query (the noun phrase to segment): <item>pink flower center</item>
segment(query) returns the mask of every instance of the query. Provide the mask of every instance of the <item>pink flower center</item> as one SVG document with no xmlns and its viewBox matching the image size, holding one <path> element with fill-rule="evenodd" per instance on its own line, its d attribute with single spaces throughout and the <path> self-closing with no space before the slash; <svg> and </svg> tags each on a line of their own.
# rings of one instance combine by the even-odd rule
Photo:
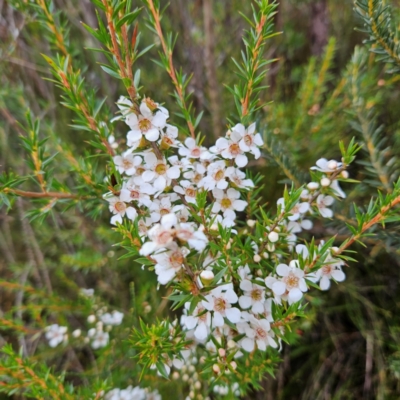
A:
<svg viewBox="0 0 400 400">
<path fill-rule="evenodd" d="M 253 139 L 251 135 L 245 135 L 243 139 L 245 143 L 248 147 L 251 147 L 253 143 Z"/>
<path fill-rule="evenodd" d="M 234 143 L 229 146 L 229 152 L 234 156 L 236 156 L 240 154 L 241 152 L 241 150 L 238 144 L 236 143 Z"/>
<path fill-rule="evenodd" d="M 214 310 L 218 312 L 223 312 L 226 308 L 226 301 L 222 298 L 216 298 L 214 301 Z"/>
<path fill-rule="evenodd" d="M 125 203 L 119 201 L 117 202 L 116 202 L 114 206 L 115 210 L 119 213 L 124 212 L 126 210 L 126 206 Z"/>
<path fill-rule="evenodd" d="M 293 288 L 297 288 L 299 283 L 299 278 L 292 273 L 291 272 L 288 276 L 283 279 L 286 284 L 287 288 L 289 289 Z"/>
<path fill-rule="evenodd" d="M 260 289 L 253 289 L 251 292 L 251 298 L 255 301 L 259 301 L 261 300 L 263 296 L 262 295 L 262 290 Z"/>
</svg>

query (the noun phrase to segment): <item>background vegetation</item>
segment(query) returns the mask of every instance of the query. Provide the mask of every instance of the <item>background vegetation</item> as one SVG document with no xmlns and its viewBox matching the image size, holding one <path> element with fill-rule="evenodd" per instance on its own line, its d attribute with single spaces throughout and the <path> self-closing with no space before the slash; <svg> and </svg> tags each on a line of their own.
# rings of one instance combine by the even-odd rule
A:
<svg viewBox="0 0 400 400">
<path fill-rule="evenodd" d="M 9 342 L 17 352 L 21 348 L 21 357 L 37 363 L 27 385 L 49 379 L 46 366 L 50 367 L 55 380 L 64 370 L 66 384 L 81 385 L 80 397 L 89 396 L 107 378 L 111 388 L 138 384 L 140 369 L 130 356 L 134 355 L 127 340 L 132 326 L 141 318 L 146 322 L 171 313 L 162 291 L 158 291 L 154 274 L 144 270 L 130 258 L 118 260 L 126 251 L 112 245 L 121 239 L 110 227 L 107 207 L 100 199 L 90 203 L 90 209 L 68 208 L 60 202 L 53 208 L 48 203 L 45 215 L 36 212 L 35 200 L 17 198 L 11 212 L 4 205 L 0 213 L 0 347 Z M 350 174 L 361 183 L 344 188 L 349 196 L 339 206 L 334 220 L 327 222 L 327 230 L 317 224 L 309 234 L 321 239 L 328 233 L 343 236 L 354 219 L 353 202 L 366 206 L 377 189 L 387 194 L 399 176 L 400 123 L 399 116 L 399 75 L 390 71 L 394 66 L 377 61 L 382 55 L 368 51 L 370 46 L 361 43 L 370 36 L 354 29 L 364 25 L 351 0 L 285 0 L 280 4 L 276 22 L 277 30 L 284 32 L 269 42 L 268 58 L 276 58 L 265 79 L 269 87 L 261 94 L 269 103 L 259 122 L 267 138 L 264 156 L 254 164 L 265 177 L 264 195 L 273 207 L 285 184 L 291 180 L 298 185 L 306 181 L 308 168 L 320 157 L 339 158 L 338 140 L 348 141 L 354 136 L 363 147 Z M 307 295 L 309 318 L 299 321 L 294 329 L 291 345 L 283 345 L 281 362 L 274 378 L 266 376 L 259 391 L 248 396 L 254 399 L 397 399 L 400 395 L 400 317 L 397 311 L 400 304 L 400 235 L 398 223 L 377 227 L 364 248 L 356 244 L 356 260 L 345 269 L 347 280 L 327 293 L 314 292 Z M 61 91 L 50 82 L 51 74 L 42 54 L 50 54 L 55 44 L 45 40 L 46 28 L 23 2 L 0 2 L 0 171 L 15 170 L 21 177 L 31 174 L 20 136 L 27 137 L 34 128 L 25 123 L 27 110 L 40 121 L 39 140 L 47 139 L 48 154 L 58 153 L 52 166 L 58 179 L 76 180 L 78 175 L 98 184 L 87 195 L 101 194 L 101 184 L 104 174 L 104 160 L 83 161 L 92 153 L 87 132 L 71 128 L 73 112 L 59 105 Z M 231 94 L 223 87 L 236 81 L 231 57 L 239 58 L 244 21 L 237 11 L 250 14 L 249 3 L 237 0 L 172 0 L 165 17 L 166 30 L 180 32 L 174 55 L 175 63 L 194 76 L 189 87 L 197 110 L 205 110 L 199 129 L 212 141 L 225 130 L 226 122 L 234 107 Z M 97 26 L 94 9 L 89 0 L 55 0 L 52 12 L 57 22 L 69 29 L 68 51 L 85 76 L 86 87 L 92 88 L 100 99 L 105 97 L 111 116 L 116 110 L 115 101 L 123 91 L 119 82 L 103 72 L 98 63 L 105 60 L 101 54 L 87 49 L 98 46 L 82 25 Z M 96 352 L 86 345 L 49 349 L 41 332 L 51 322 L 78 328 L 87 328 L 86 316 L 102 306 L 125 311 L 124 323 L 115 329 L 112 340 L 117 344 Z M 176 111 L 169 98 L 172 87 L 167 76 L 150 58 L 157 58 L 157 46 L 137 62 L 148 95 L 168 104 L 170 111 Z M 186 383 L 180 380 L 168 382 L 150 375 L 144 377 L 141 385 L 156 388 L 167 398 L 185 399 Z M 143 48 L 156 40 L 141 20 L 139 26 Z M 80 287 L 95 288 L 95 301 L 78 295 Z M 393 18 L 397 16 L 399 3 L 392 0 Z M 10 358 L 3 356 L 5 361 L 0 368 L 0 376 Z M 123 138 L 117 127 L 115 138 Z M 23 398 L 20 393 L 10 396 L 16 399 Z"/>
</svg>

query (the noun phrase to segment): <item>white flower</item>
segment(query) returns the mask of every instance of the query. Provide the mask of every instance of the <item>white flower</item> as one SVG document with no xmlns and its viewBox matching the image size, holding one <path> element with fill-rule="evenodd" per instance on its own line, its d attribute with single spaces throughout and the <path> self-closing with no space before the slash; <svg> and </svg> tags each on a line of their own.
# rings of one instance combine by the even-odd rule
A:
<svg viewBox="0 0 400 400">
<path fill-rule="evenodd" d="M 145 161 L 147 170 L 140 176 L 144 182 L 152 182 L 154 187 L 158 192 L 162 192 L 166 187 L 170 185 L 172 179 L 177 179 L 180 175 L 180 170 L 178 166 L 169 166 L 165 159 L 158 160 L 154 153 L 150 152 L 145 155 Z"/>
<path fill-rule="evenodd" d="M 123 313 L 116 311 L 111 312 L 113 313 L 107 313 L 103 314 L 100 318 L 102 322 L 106 325 L 120 325 L 122 322 L 124 315 Z"/>
<path fill-rule="evenodd" d="M 283 278 L 275 279 L 271 277 L 267 277 L 265 281 L 267 286 L 272 289 L 273 293 L 277 296 L 282 296 L 282 297 L 287 295 L 289 304 L 299 301 L 302 297 L 304 292 L 308 291 L 304 276 L 304 271 L 298 268 L 297 267 L 298 261 L 291 261 L 289 266 L 285 264 L 279 264 L 276 269 L 277 274 Z"/>
<path fill-rule="evenodd" d="M 83 296 L 92 297 L 94 293 L 94 289 L 90 288 L 89 289 L 83 288 L 82 289 L 81 287 L 80 292 Z"/>
<path fill-rule="evenodd" d="M 140 104 L 140 114 L 130 113 L 126 116 L 125 121 L 131 129 L 128 133 L 127 137 L 129 142 L 135 142 L 141 140 L 142 136 L 145 135 L 146 139 L 150 141 L 157 141 L 160 135 L 160 131 L 166 126 L 166 121 L 168 117 L 168 113 L 166 109 L 159 110 L 154 113 L 150 110 L 145 101 Z"/>
<path fill-rule="evenodd" d="M 212 208 L 212 213 L 218 213 L 222 211 L 225 219 L 226 219 L 224 226 L 233 226 L 236 215 L 235 211 L 243 211 L 247 205 L 247 201 L 239 200 L 240 196 L 240 192 L 230 187 L 225 193 L 223 190 L 215 188 L 213 191 L 215 201 Z"/>
<path fill-rule="evenodd" d="M 162 133 L 161 146 L 166 145 L 167 149 L 169 147 L 177 147 L 179 143 L 176 139 L 177 139 L 178 135 L 178 131 L 177 127 L 168 124 L 167 123 L 165 133 L 163 130 Z"/>
<path fill-rule="evenodd" d="M 176 215 L 172 214 L 167 214 L 161 218 L 161 223 L 153 226 L 147 233 L 150 240 L 149 242 L 144 243 L 139 253 L 146 256 L 152 253 L 156 250 L 160 248 L 166 248 L 171 245 L 174 239 L 175 230 L 171 228 L 177 223 Z"/>
<path fill-rule="evenodd" d="M 185 140 L 185 146 L 181 145 L 179 149 L 179 154 L 182 156 L 195 159 L 209 159 L 210 155 L 208 151 L 203 147 L 197 145 L 195 139 L 194 139 L 190 137 Z"/>
<path fill-rule="evenodd" d="M 176 235 L 179 240 L 183 241 L 188 243 L 190 247 L 200 252 L 205 248 L 208 242 L 207 238 L 202 231 L 197 228 L 194 223 L 181 223 L 176 230 Z"/>
<path fill-rule="evenodd" d="M 331 218 L 333 215 L 333 211 L 327 207 L 330 206 L 334 203 L 334 198 L 331 196 L 326 196 L 322 194 L 320 194 L 317 198 L 316 200 L 316 204 L 319 211 L 322 217 L 327 218 Z"/>
<path fill-rule="evenodd" d="M 112 196 L 105 199 L 109 202 L 109 210 L 115 215 L 111 219 L 111 224 L 115 225 L 118 223 L 122 224 L 122 219 L 126 214 L 128 218 L 132 220 L 132 221 L 136 219 L 137 215 L 136 211 L 133 207 L 127 206 L 125 202 L 121 200 L 121 198 L 116 196 Z"/>
<path fill-rule="evenodd" d="M 139 156 L 134 156 L 131 152 L 115 156 L 113 159 L 114 163 L 121 174 L 126 172 L 126 175 L 131 175 L 135 174 L 136 170 L 136 167 L 142 163 L 142 158 Z"/>
<path fill-rule="evenodd" d="M 63 326 L 59 326 L 58 324 L 54 324 L 45 328 L 46 331 L 45 336 L 49 343 L 49 346 L 54 348 L 64 341 L 66 342 L 67 338 L 66 331 L 67 333 L 67 327 Z"/>
<path fill-rule="evenodd" d="M 192 171 L 188 171 L 183 174 L 183 177 L 188 180 L 195 184 L 200 186 L 200 183 L 204 177 L 205 172 L 206 174 L 206 169 L 203 164 L 199 163 L 194 163 L 193 165 L 193 169 Z"/>
<path fill-rule="evenodd" d="M 185 196 L 186 203 L 187 202 L 196 204 L 196 199 L 197 189 L 193 186 L 191 182 L 187 180 L 182 180 L 181 179 L 179 187 L 178 185 L 174 186 L 173 190 L 177 193 L 178 193 Z"/>
<path fill-rule="evenodd" d="M 274 320 L 272 314 L 272 300 L 273 299 L 269 298 L 264 302 L 264 309 L 262 313 L 261 313 L 269 322 L 273 322 Z"/>
<path fill-rule="evenodd" d="M 237 271 L 242 281 L 243 280 L 250 280 L 252 279 L 252 275 L 249 267 L 247 264 L 244 266 L 240 266 Z"/>
<path fill-rule="evenodd" d="M 222 189 L 226 189 L 228 185 L 226 178 L 226 166 L 224 161 L 216 161 L 212 163 L 207 167 L 207 176 L 205 177 L 199 182 L 199 186 L 203 186 L 207 190 L 212 190 L 215 188 Z"/>
<path fill-rule="evenodd" d="M 285 209 L 285 211 L 290 212 L 292 215 L 288 217 L 289 222 L 290 221 L 296 221 L 311 208 L 308 202 L 299 202 L 294 205 L 290 210 L 286 210 L 285 207 L 284 198 L 280 198 L 279 200 L 278 198 L 277 204 L 282 206 L 282 209 Z"/>
<path fill-rule="evenodd" d="M 257 160 L 261 154 L 258 146 L 263 146 L 263 141 L 259 133 L 254 133 L 256 126 L 253 122 L 246 131 L 245 127 L 241 124 L 237 124 L 232 130 L 232 133 L 237 132 L 241 137 L 239 144 L 241 149 L 245 152 L 251 152 Z"/>
<path fill-rule="evenodd" d="M 231 306 L 233 304 L 237 302 L 238 298 L 236 294 L 233 289 L 233 284 L 226 284 L 216 288 L 211 291 L 209 295 L 205 296 L 206 300 L 202 300 L 202 305 L 208 310 L 213 312 L 212 325 L 218 327 L 222 327 L 224 324 L 224 318 L 226 317 L 230 322 L 235 323 L 240 322 L 241 313 L 239 309 Z"/>
<path fill-rule="evenodd" d="M 316 170 L 327 173 L 331 173 L 342 167 L 342 163 L 331 160 L 329 161 L 323 157 L 316 162 L 316 166 L 310 168 L 313 170 Z"/>
<path fill-rule="evenodd" d="M 192 315 L 183 315 L 181 319 L 181 323 L 189 330 L 195 329 L 194 334 L 195 338 L 201 341 L 205 340 L 209 333 L 211 322 L 211 314 L 205 308 L 202 304 L 198 304 L 194 310 Z M 189 312 L 190 307 L 190 303 L 186 303 L 185 306 L 186 312 Z"/>
<path fill-rule="evenodd" d="M 246 166 L 248 162 L 248 157 L 242 153 L 244 153 L 243 149 L 239 145 L 239 141 L 242 140 L 242 136 L 237 131 L 233 130 L 228 138 L 220 138 L 216 141 L 216 145 L 211 148 L 210 151 L 220 154 L 223 158 L 228 159 L 234 159 L 237 166 L 242 167 Z"/>
<path fill-rule="evenodd" d="M 156 260 L 157 264 L 155 266 L 155 272 L 158 276 L 157 279 L 160 284 L 165 284 L 171 281 L 175 277 L 177 272 L 181 269 L 185 258 L 189 251 L 186 247 L 179 248 L 176 244 L 173 249 L 159 254 L 155 254 L 151 257 Z"/>
<path fill-rule="evenodd" d="M 153 222 L 159 222 L 162 216 L 165 215 L 172 213 L 173 211 L 174 206 L 172 205 L 171 198 L 168 196 L 164 196 L 159 199 L 154 200 L 151 204 L 149 208 L 151 218 Z"/>
<path fill-rule="evenodd" d="M 265 293 L 265 289 L 261 286 L 251 282 L 250 280 L 242 280 L 240 284 L 240 288 L 244 291 L 243 295 L 239 297 L 239 304 L 242 309 L 247 309 L 251 307 L 251 311 L 255 314 L 259 314 L 264 311 Z"/>
<path fill-rule="evenodd" d="M 335 259 L 329 255 L 325 260 L 326 264 L 315 273 L 316 281 L 319 281 L 319 285 L 322 290 L 329 290 L 331 282 L 329 281 L 333 278 L 335 281 L 340 282 L 344 281 L 346 277 L 344 273 L 340 267 L 345 263 L 339 259 Z"/>
<path fill-rule="evenodd" d="M 257 319 L 253 316 L 249 316 L 249 326 L 246 327 L 245 330 L 246 337 L 242 340 L 241 345 L 243 349 L 249 352 L 253 351 L 256 345 L 259 350 L 265 351 L 269 345 L 274 348 L 278 347 L 277 343 L 273 339 L 274 334 L 271 330 L 270 323 L 265 319 Z"/>
<path fill-rule="evenodd" d="M 143 183 L 140 185 L 136 185 L 132 179 L 128 179 L 130 180 L 124 182 L 120 194 L 120 199 L 124 202 L 128 203 L 132 201 L 137 201 L 138 205 L 143 205 L 147 207 L 151 206 L 152 202 L 150 199 L 150 195 L 156 193 L 152 185 L 147 183 Z"/>
<path fill-rule="evenodd" d="M 226 170 L 226 175 L 231 181 L 234 184 L 238 187 L 244 189 L 250 189 L 254 187 L 254 182 L 250 179 L 246 179 L 246 174 L 239 169 L 234 167 L 228 167 Z"/>
<path fill-rule="evenodd" d="M 93 328 L 88 331 L 88 336 L 93 339 L 91 345 L 93 349 L 98 349 L 104 347 L 108 344 L 109 340 L 109 336 L 108 332 L 104 332 L 103 330 L 100 330 Z"/>
</svg>

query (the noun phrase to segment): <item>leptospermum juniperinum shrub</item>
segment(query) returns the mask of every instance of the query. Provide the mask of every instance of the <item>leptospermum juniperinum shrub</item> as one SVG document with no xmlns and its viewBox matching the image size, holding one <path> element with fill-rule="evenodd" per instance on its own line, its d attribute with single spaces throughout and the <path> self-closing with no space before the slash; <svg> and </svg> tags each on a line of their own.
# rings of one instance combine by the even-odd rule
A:
<svg viewBox="0 0 400 400">
<path fill-rule="evenodd" d="M 104 185 L 89 193 L 72 194 L 62 185 L 51 180 L 46 167 L 52 160 L 44 158 L 43 143 L 38 140 L 38 124 L 29 119 L 30 137 L 24 140 L 24 146 L 32 155 L 32 167 L 41 192 L 29 192 L 16 188 L 24 181 L 10 175 L 4 176 L 2 182 L 2 200 L 9 206 L 9 196 L 20 196 L 51 200 L 51 207 L 58 201 L 93 205 L 99 210 L 98 191 L 103 195 L 102 208 L 108 204 L 114 229 L 122 235 L 121 244 L 136 262 L 154 271 L 159 285 L 168 285 L 168 298 L 180 317 L 171 321 L 159 321 L 134 327 L 131 342 L 138 362 L 143 366 L 142 375 L 156 373 L 166 378 L 181 378 L 189 384 L 188 398 L 204 398 L 210 391 L 237 396 L 244 393 L 250 385 L 256 386 L 266 372 L 273 374 L 283 342 L 287 341 L 296 318 L 306 316 L 304 297 L 309 290 L 324 290 L 346 278 L 342 268 L 351 258 L 344 252 L 374 224 L 384 222 L 400 199 L 399 183 L 386 197 L 380 196 L 363 212 L 356 207 L 356 225 L 348 225 L 351 234 L 343 243 L 336 243 L 335 236 L 325 241 L 305 240 L 301 232 L 310 230 L 315 220 L 333 217 L 332 204 L 345 196 L 339 181 L 351 182 L 347 170 L 359 148 L 353 140 L 346 146 L 340 142 L 341 160 L 328 160 L 320 156 L 310 170 L 310 182 L 302 187 L 288 186 L 276 206 L 264 205 L 261 196 L 262 177 L 251 172 L 250 163 L 263 155 L 263 127 L 256 118 L 264 108 L 258 97 L 268 63 L 262 55 L 266 42 L 274 35 L 272 21 L 277 6 L 265 0 L 255 1 L 253 17 L 247 20 L 250 26 L 244 37 L 244 48 L 241 62 L 235 61 L 238 83 L 230 89 L 234 105 L 225 136 L 213 141 L 211 132 L 198 132 L 201 114 L 196 117 L 186 89 L 190 79 L 174 67 L 172 58 L 174 38 L 162 32 L 160 3 L 152 0 L 144 0 L 149 27 L 158 37 L 162 50 L 159 64 L 169 75 L 175 88 L 173 98 L 180 110 L 178 115 L 169 115 L 169 102 L 146 96 L 146 82 L 139 88 L 140 73 L 133 69 L 134 62 L 149 49 L 140 50 L 136 22 L 140 10 L 131 11 L 131 1 L 92 1 L 105 16 L 107 23 L 99 16 L 99 29 L 87 28 L 101 42 L 108 64 L 101 65 L 106 73 L 122 81 L 126 90 L 116 102 L 120 111 L 111 123 L 92 92 L 83 92 L 83 81 L 74 66 L 61 32 L 53 29 L 54 45 L 60 52 L 56 58 L 45 57 L 51 66 L 57 85 L 64 91 L 64 104 L 79 115 L 74 127 L 93 133 L 92 145 L 109 158 Z M 59 324 L 49 325 L 43 335 L 53 349 L 70 340 L 87 342 L 96 350 L 109 346 L 112 327 L 122 322 L 124 316 L 117 311 L 103 312 L 97 306 L 96 313 L 87 317 L 90 327 L 86 334 Z M 126 385 L 127 388 L 98 391 L 92 398 L 159 398 L 156 392 Z M 37 6 L 45 11 L 42 17 L 49 28 L 56 26 L 46 2 L 38 2 Z M 86 185 L 92 183 L 90 175 L 83 174 Z M 48 209 L 43 208 L 32 216 L 44 215 Z M 90 297 L 93 293 L 85 291 L 81 295 Z"/>
</svg>

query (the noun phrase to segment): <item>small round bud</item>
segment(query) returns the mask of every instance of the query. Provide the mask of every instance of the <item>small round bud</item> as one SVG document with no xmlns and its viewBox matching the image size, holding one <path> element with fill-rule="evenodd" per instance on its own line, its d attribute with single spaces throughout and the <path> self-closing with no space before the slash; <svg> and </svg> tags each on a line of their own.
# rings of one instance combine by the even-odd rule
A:
<svg viewBox="0 0 400 400">
<path fill-rule="evenodd" d="M 230 364 L 231 368 L 232 367 L 235 371 L 237 367 L 237 363 L 234 361 L 233 360 Z"/>
<path fill-rule="evenodd" d="M 268 259 L 269 258 L 269 254 L 267 252 L 263 252 L 262 256 L 264 257 L 262 258 Z"/>
<path fill-rule="evenodd" d="M 220 357 L 224 357 L 226 356 L 226 352 L 225 349 L 221 348 L 219 348 L 218 351 L 218 353 Z"/>
<path fill-rule="evenodd" d="M 210 228 L 211 230 L 218 231 L 218 225 L 216 224 L 212 224 Z"/>
<path fill-rule="evenodd" d="M 89 315 L 87 319 L 88 322 L 90 323 L 94 323 L 96 320 L 96 316 L 94 315 Z"/>
<path fill-rule="evenodd" d="M 182 377 L 182 380 L 186 382 L 187 380 L 188 382 L 189 376 L 188 374 L 184 374 Z"/>
<path fill-rule="evenodd" d="M 349 175 L 348 171 L 343 171 L 342 170 L 341 175 L 344 179 L 346 179 L 350 176 Z"/>
<path fill-rule="evenodd" d="M 219 374 L 220 372 L 220 368 L 218 364 L 214 364 L 212 368 L 214 372 L 214 373 Z"/>
<path fill-rule="evenodd" d="M 175 371 L 174 371 L 172 375 L 172 379 L 177 380 L 178 380 L 180 376 L 179 372 Z"/>
<path fill-rule="evenodd" d="M 331 184 L 331 180 L 328 178 L 322 178 L 320 182 L 321 184 L 321 186 L 326 187 L 327 187 Z"/>
<path fill-rule="evenodd" d="M 275 250 L 275 245 L 271 243 L 268 243 L 267 246 L 267 250 L 270 252 L 274 252 Z"/>
<path fill-rule="evenodd" d="M 206 286 L 210 285 L 212 282 L 214 278 L 214 275 L 212 271 L 208 270 L 205 270 L 201 272 L 200 277 L 202 283 Z"/>
<path fill-rule="evenodd" d="M 195 397 L 195 395 L 194 391 L 190 391 L 189 393 L 189 397 L 192 399 L 196 398 Z"/>
<path fill-rule="evenodd" d="M 332 160 L 328 162 L 327 166 L 330 170 L 334 170 L 337 169 L 338 165 L 338 163 L 334 160 Z"/>
<path fill-rule="evenodd" d="M 251 228 L 255 226 L 256 222 L 255 220 L 250 219 L 248 220 L 247 221 L 247 225 Z"/>
<path fill-rule="evenodd" d="M 261 257 L 257 254 L 253 257 L 254 262 L 259 263 L 261 261 Z"/>
<path fill-rule="evenodd" d="M 228 348 L 233 349 L 231 348 L 236 348 L 237 345 L 235 341 L 231 339 L 229 341 L 228 339 L 227 346 Z"/>
<path fill-rule="evenodd" d="M 77 329 L 72 332 L 72 336 L 75 338 L 78 338 L 81 334 L 81 330 L 79 329 Z"/>
<path fill-rule="evenodd" d="M 188 368 L 189 372 L 193 373 L 195 371 L 195 367 L 192 365 L 191 364 Z"/>
<path fill-rule="evenodd" d="M 319 185 L 317 182 L 311 182 L 307 184 L 307 188 L 310 190 L 314 190 L 318 189 Z"/>
<path fill-rule="evenodd" d="M 199 364 L 204 364 L 206 361 L 206 357 L 205 356 L 201 356 L 199 362 L 201 363 Z"/>
<path fill-rule="evenodd" d="M 273 231 L 269 233 L 268 238 L 272 243 L 274 243 L 278 241 L 279 239 L 279 234 L 277 232 Z"/>
<path fill-rule="evenodd" d="M 228 243 L 226 246 L 227 251 L 228 250 L 231 249 L 231 243 Z"/>
<path fill-rule="evenodd" d="M 263 271 L 260 269 L 259 268 L 256 272 L 258 276 L 262 276 L 263 275 Z"/>
<path fill-rule="evenodd" d="M 144 308 L 143 310 L 145 314 L 147 314 L 151 312 L 152 308 L 150 304 L 147 304 Z"/>
</svg>

